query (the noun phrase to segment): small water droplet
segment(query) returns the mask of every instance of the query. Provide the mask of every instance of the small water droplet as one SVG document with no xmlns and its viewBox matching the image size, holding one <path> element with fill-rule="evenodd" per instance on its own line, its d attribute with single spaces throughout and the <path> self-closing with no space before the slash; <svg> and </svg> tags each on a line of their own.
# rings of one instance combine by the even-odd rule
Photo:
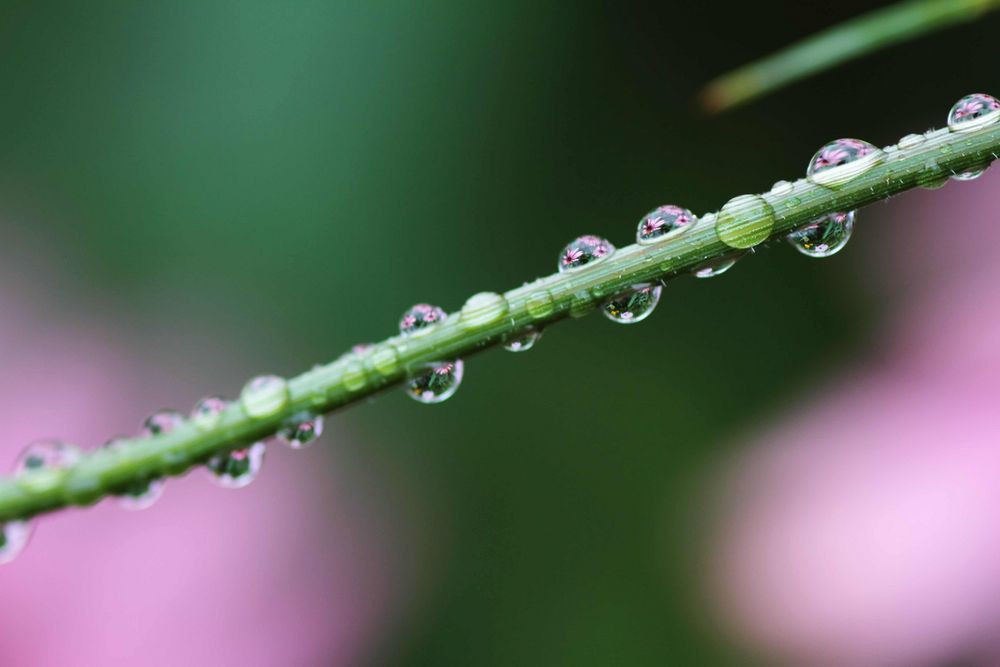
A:
<svg viewBox="0 0 1000 667">
<path fill-rule="evenodd" d="M 611 255 L 615 250 L 615 246 L 605 239 L 594 235 L 583 235 L 569 243 L 560 254 L 558 264 L 558 271 L 563 272 L 579 268 Z"/>
<path fill-rule="evenodd" d="M 845 138 L 836 140 L 825 145 L 813 156 L 807 168 L 807 178 L 818 184 L 831 187 L 845 183 L 874 166 L 883 158 L 883 154 L 877 147 L 863 140 Z"/>
<path fill-rule="evenodd" d="M 81 451 L 77 446 L 57 440 L 47 439 L 33 442 L 23 449 L 15 464 L 15 474 L 20 475 L 42 469 L 63 469 L 72 466 L 80 459 Z"/>
<path fill-rule="evenodd" d="M 855 219 L 855 211 L 832 213 L 821 217 L 788 234 L 786 238 L 791 245 L 802 254 L 811 257 L 819 258 L 832 256 L 845 247 L 852 233 Z"/>
<path fill-rule="evenodd" d="M 658 285 L 648 284 L 641 284 L 635 286 L 628 292 L 614 298 L 603 305 L 602 312 L 608 319 L 616 323 L 629 324 L 640 322 L 652 314 L 660 299 L 662 287 Z"/>
<path fill-rule="evenodd" d="M 441 308 L 437 306 L 420 302 L 404 312 L 399 324 L 400 332 L 405 335 L 412 335 L 426 330 L 433 325 L 437 324 L 445 320 L 447 316 L 445 311 Z"/>
<path fill-rule="evenodd" d="M 740 195 L 727 202 L 718 213 L 715 226 L 718 237 L 727 245 L 734 248 L 743 249 L 749 248 L 763 242 L 769 237 L 775 222 L 774 210 L 768 202 L 758 195 Z"/>
<path fill-rule="evenodd" d="M 648 243 L 654 241 L 660 241 L 674 237 L 693 227 L 697 219 L 695 215 L 689 210 L 675 205 L 663 205 L 649 212 L 639 222 L 636 235 L 637 243 Z"/>
<path fill-rule="evenodd" d="M 463 329 L 474 329 L 488 325 L 500 319 L 507 313 L 508 303 L 502 295 L 490 292 L 483 292 L 474 295 L 468 299 L 461 309 L 460 324 Z"/>
<path fill-rule="evenodd" d="M 535 318 L 542 318 L 551 314 L 554 309 L 553 299 L 551 293 L 546 290 L 534 292 L 527 297 L 525 307 L 529 315 Z"/>
<path fill-rule="evenodd" d="M 371 343 L 360 343 L 353 345 L 350 351 L 352 354 L 360 356 L 371 350 L 375 346 Z"/>
<path fill-rule="evenodd" d="M 190 418 L 195 427 L 201 430 L 210 430 L 216 426 L 220 420 L 222 412 L 225 410 L 229 403 L 220 396 L 210 396 L 202 399 L 195 405 L 190 414 Z"/>
<path fill-rule="evenodd" d="M 174 430 L 184 422 L 184 417 L 180 412 L 170 409 L 165 409 L 156 412 L 148 417 L 143 423 L 141 430 L 141 435 L 145 437 L 168 433 Z"/>
<path fill-rule="evenodd" d="M 783 196 L 789 194 L 793 191 L 793 184 L 785 180 L 779 180 L 773 184 L 770 193 L 777 196 Z"/>
<path fill-rule="evenodd" d="M 395 348 L 390 344 L 380 347 L 372 354 L 371 359 L 372 364 L 376 371 L 384 376 L 389 376 L 395 373 L 398 369 L 398 354 Z"/>
<path fill-rule="evenodd" d="M 726 256 L 728 257 L 717 258 L 696 267 L 691 271 L 694 277 L 703 279 L 715 277 L 724 273 L 733 267 L 736 263 L 738 257 L 734 256 Z"/>
<path fill-rule="evenodd" d="M 357 391 L 364 387 L 367 382 L 367 375 L 363 364 L 356 360 L 352 360 L 347 363 L 342 374 L 342 380 L 345 387 L 350 391 Z"/>
<path fill-rule="evenodd" d="M 516 334 L 503 345 L 505 349 L 512 352 L 522 352 L 530 350 L 538 341 L 541 337 L 541 332 L 533 327 L 529 327 Z"/>
<path fill-rule="evenodd" d="M 253 418 L 264 418 L 279 412 L 290 400 L 289 389 L 287 381 L 279 376 L 271 375 L 261 375 L 250 380 L 244 387 L 241 393 L 241 404 L 246 414 Z"/>
<path fill-rule="evenodd" d="M 907 134 L 898 141 L 898 147 L 902 149 L 909 149 L 914 148 L 926 141 L 926 137 L 921 134 Z"/>
<path fill-rule="evenodd" d="M 953 180 L 960 181 L 969 181 L 974 180 L 986 172 L 986 167 L 982 168 L 972 169 L 957 173 L 949 177 Z"/>
<path fill-rule="evenodd" d="M 130 481 L 127 485 L 116 488 L 114 494 L 118 499 L 118 503 L 122 508 L 130 510 L 141 510 L 150 507 L 162 496 L 165 486 L 165 479 L 158 477 L 152 478 L 146 477 Z M 129 441 L 123 437 L 119 436 L 108 440 L 102 447 L 116 451 L 122 451 L 127 449 L 130 445 Z"/>
<path fill-rule="evenodd" d="M 464 369 L 463 361 L 459 359 L 452 361 L 435 362 L 426 365 L 423 372 L 407 382 L 406 389 L 409 396 L 422 403 L 431 404 L 443 402 L 449 398 L 456 392 L 462 381 Z"/>
<path fill-rule="evenodd" d="M 308 412 L 301 412 L 288 419 L 278 431 L 277 435 L 280 440 L 294 449 L 302 449 L 313 443 L 322 434 L 324 427 L 324 415 L 318 415 Z"/>
<path fill-rule="evenodd" d="M 266 448 L 264 442 L 257 442 L 249 446 L 212 457 L 205 465 L 210 479 L 221 487 L 233 489 L 245 487 L 256 478 L 262 466 Z"/>
<path fill-rule="evenodd" d="M 33 531 L 34 523 L 26 521 L 9 521 L 0 525 L 0 564 L 6 564 L 15 559 L 24 549 L 29 541 Z"/>
<path fill-rule="evenodd" d="M 953 131 L 960 132 L 969 131 L 1000 121 L 1000 101 L 987 94 L 977 93 L 962 97 L 950 110 L 947 119 L 948 128 Z"/>
</svg>

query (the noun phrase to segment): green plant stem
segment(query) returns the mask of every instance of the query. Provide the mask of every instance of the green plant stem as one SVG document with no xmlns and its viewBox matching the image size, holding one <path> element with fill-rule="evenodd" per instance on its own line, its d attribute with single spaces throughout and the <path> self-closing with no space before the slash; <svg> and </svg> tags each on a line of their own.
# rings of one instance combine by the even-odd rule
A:
<svg viewBox="0 0 1000 667">
<path fill-rule="evenodd" d="M 707 111 L 718 112 L 739 106 L 799 80 L 885 47 L 954 25 L 974 20 L 989 11 L 1000 8 L 1000 0 L 908 0 L 860 16 L 809 37 L 775 53 L 741 67 L 710 82 L 699 94 L 699 102 Z"/>
<path fill-rule="evenodd" d="M 630 245 L 599 261 L 565 273 L 558 273 L 504 293 L 506 308 L 484 319 L 461 311 L 416 336 L 388 338 L 362 354 L 351 353 L 289 380 L 290 401 L 266 419 L 249 417 L 238 400 L 228 407 L 215 425 L 205 431 L 188 422 L 169 433 L 134 441 L 120 450 L 102 449 L 84 456 L 75 466 L 62 470 L 39 470 L 17 477 L 0 479 L 0 521 L 25 518 L 71 505 L 89 505 L 129 483 L 160 476 L 178 475 L 211 457 L 272 435 L 285 419 L 301 411 L 329 412 L 399 383 L 427 363 L 443 359 L 463 358 L 511 338 L 529 326 L 541 328 L 565 318 L 585 315 L 611 296 L 627 291 L 630 286 L 684 275 L 708 261 L 741 252 L 719 238 L 715 215 L 709 213 L 683 234 L 652 245 Z M 921 185 L 938 183 L 952 174 L 989 165 L 1000 151 L 1000 122 L 959 134 L 939 129 L 914 147 L 887 147 L 884 159 L 837 188 L 825 187 L 804 179 L 781 192 L 761 195 L 774 210 L 774 224 L 760 238 L 777 238 L 829 212 L 853 210 Z M 725 207 L 727 222 L 760 231 L 762 223 L 754 208 Z M 633 234 L 632 223 L 623 224 L 622 233 Z"/>
</svg>

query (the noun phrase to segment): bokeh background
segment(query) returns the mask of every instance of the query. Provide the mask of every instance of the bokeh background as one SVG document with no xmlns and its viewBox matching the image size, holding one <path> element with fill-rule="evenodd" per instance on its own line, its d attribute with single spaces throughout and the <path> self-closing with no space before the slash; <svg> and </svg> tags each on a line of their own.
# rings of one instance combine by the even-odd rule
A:
<svg viewBox="0 0 1000 667">
<path fill-rule="evenodd" d="M 463 388 L 445 404 L 428 408 L 394 392 L 331 417 L 321 444 L 300 453 L 272 446 L 260 479 L 243 491 L 218 490 L 196 472 L 172 482 L 156 507 L 131 514 L 110 503 L 45 518 L 25 554 L 0 572 L 0 665 L 786 665 L 967 667 L 1000 664 L 1000 445 L 995 416 L 1000 387 L 999 173 L 974 181 L 904 196 L 861 212 L 852 244 L 834 259 L 814 262 L 779 244 L 760 250 L 720 279 L 670 282 L 657 313 L 640 327 L 620 327 L 596 316 L 551 328 L 530 354 L 491 352 L 469 360 Z M 869 2 L 640 3 L 284 2 L 210 0 L 158 2 L 3 2 L 0 14 L 0 390 L 7 462 L 31 439 L 55 435 L 91 448 L 164 406 L 186 410 L 205 393 L 233 394 L 257 372 L 295 374 L 359 342 L 390 336 L 403 309 L 421 300 L 456 309 L 473 291 L 506 289 L 552 271 L 561 245 L 580 233 L 598 233 L 624 245 L 643 212 L 665 202 L 714 211 L 730 197 L 800 176 L 816 147 L 839 136 L 857 136 L 881 145 L 943 123 L 949 106 L 967 92 L 1000 92 L 995 50 L 997 16 L 874 55 L 722 117 L 706 117 L 691 102 L 700 86 L 717 74 L 875 5 Z"/>
</svg>

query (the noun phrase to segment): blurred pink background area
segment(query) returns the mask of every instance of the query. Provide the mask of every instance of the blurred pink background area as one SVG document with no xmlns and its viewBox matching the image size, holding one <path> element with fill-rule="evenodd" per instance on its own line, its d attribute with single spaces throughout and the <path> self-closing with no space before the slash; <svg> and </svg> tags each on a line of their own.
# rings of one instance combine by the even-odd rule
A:
<svg viewBox="0 0 1000 667">
<path fill-rule="evenodd" d="M 357 665 L 389 624 L 398 566 L 390 557 L 396 524 L 378 511 L 375 495 L 346 460 L 329 465 L 327 459 L 338 454 L 331 442 L 349 436 L 332 423 L 321 445 L 299 452 L 272 444 L 259 478 L 245 490 L 225 490 L 210 483 L 200 469 L 169 483 L 161 500 L 146 511 L 126 511 L 109 500 L 87 510 L 73 510 L 42 518 L 26 551 L 0 571 L 0 665 L 70 667 L 121 665 Z M 6 430 L 0 445 L 0 458 L 10 467 L 23 445 L 42 436 L 62 436 L 90 449 L 114 434 L 133 428 L 167 396 L 190 396 L 192 404 L 205 390 L 210 377 L 171 382 L 172 370 L 158 366 L 131 341 L 119 339 L 111 323 L 94 324 L 69 308 L 54 306 L 61 282 L 39 266 L 5 264 L 3 285 L 20 285 L 18 291 L 0 290 L 0 356 L 7 379 L 0 387 Z M 207 347 L 200 352 L 217 360 L 227 353 Z M 47 274 L 32 282 L 24 278 L 37 272 Z"/>
<path fill-rule="evenodd" d="M 769 664 L 851 666 L 1000 665 L 1000 313 L 1000 215 L 1000 168 L 969 183 L 952 183 L 939 192 L 912 192 L 885 206 L 860 212 L 855 235 L 868 235 L 865 282 L 880 313 L 882 331 L 877 343 L 860 358 L 843 362 L 841 372 L 798 401 L 740 446 L 719 480 L 717 499 L 722 516 L 713 541 L 709 579 L 715 602 L 734 634 L 766 656 Z"/>
</svg>

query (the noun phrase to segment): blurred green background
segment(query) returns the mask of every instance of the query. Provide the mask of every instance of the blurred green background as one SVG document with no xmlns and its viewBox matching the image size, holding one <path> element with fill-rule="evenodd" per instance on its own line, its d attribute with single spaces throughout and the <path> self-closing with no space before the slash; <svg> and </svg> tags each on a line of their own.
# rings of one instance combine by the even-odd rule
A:
<svg viewBox="0 0 1000 667">
<path fill-rule="evenodd" d="M 718 119 L 699 114 L 691 100 L 708 78 L 874 5 L 866 2 L 659 3 L 261 2 L 65 2 L 5 2 L 0 13 L 0 190 L 4 242 L 55 256 L 62 290 L 52 300 L 101 314 L 180 374 L 205 374 L 206 390 L 232 390 L 257 371 L 293 374 L 335 356 L 355 342 L 385 338 L 407 306 L 423 300 L 454 310 L 474 291 L 503 290 L 552 271 L 561 245 L 580 233 L 597 233 L 625 245 L 642 213 L 665 202 L 714 211 L 730 197 L 801 176 L 814 149 L 837 136 L 857 136 L 881 145 L 943 122 L 949 105 L 962 95 L 998 82 L 987 40 L 999 26 L 995 18 L 885 51 Z M 462 390 L 443 406 L 424 407 L 395 392 L 334 417 L 331 466 L 343 460 L 408 491 L 401 497 L 386 488 L 386 511 L 409 514 L 415 592 L 370 658 L 373 664 L 732 664 L 739 656 L 703 617 L 700 567 L 705 477 L 740 432 L 767 417 L 866 343 L 879 318 L 856 268 L 866 225 L 878 223 L 881 206 L 863 213 L 852 249 L 830 262 L 812 262 L 782 247 L 763 250 L 718 280 L 671 282 L 656 315 L 640 327 L 617 327 L 597 316 L 553 327 L 529 355 L 491 352 L 469 360 Z M 233 359 L 207 371 L 191 350 L 207 339 L 228 341 Z M 419 512 L 401 507 L 404 497 L 418 498 Z"/>
</svg>

